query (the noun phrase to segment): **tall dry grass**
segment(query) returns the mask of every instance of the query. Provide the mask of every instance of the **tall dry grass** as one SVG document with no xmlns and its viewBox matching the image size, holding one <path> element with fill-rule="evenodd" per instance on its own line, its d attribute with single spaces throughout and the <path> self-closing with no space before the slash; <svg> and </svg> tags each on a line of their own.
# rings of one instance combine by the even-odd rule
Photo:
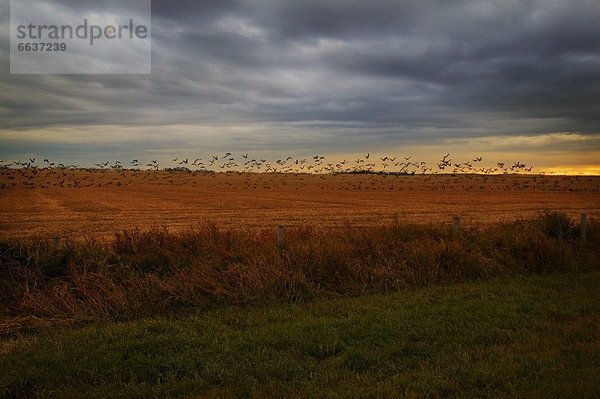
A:
<svg viewBox="0 0 600 399">
<path fill-rule="evenodd" d="M 470 228 L 454 233 L 446 226 L 419 226 L 396 223 L 388 226 L 338 229 L 296 228 L 286 230 L 284 246 L 279 249 L 274 231 L 223 231 L 210 224 L 196 231 L 174 232 L 163 229 L 125 231 L 116 234 L 111 243 L 95 241 L 66 241 L 57 247 L 43 239 L 0 241 L 0 331 L 4 333 L 26 328 L 102 319 L 121 320 L 183 311 L 187 308 L 307 301 L 319 297 L 346 296 L 393 291 L 436 283 L 480 279 L 507 274 L 594 270 L 600 268 L 600 223 L 589 221 L 587 241 L 580 240 L 578 227 L 563 213 L 544 211 L 537 218 Z"/>
</svg>

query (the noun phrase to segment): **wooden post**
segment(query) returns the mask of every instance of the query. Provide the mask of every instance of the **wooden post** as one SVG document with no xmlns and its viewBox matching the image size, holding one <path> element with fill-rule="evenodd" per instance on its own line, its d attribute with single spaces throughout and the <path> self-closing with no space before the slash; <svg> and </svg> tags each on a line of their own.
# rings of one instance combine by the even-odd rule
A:
<svg viewBox="0 0 600 399">
<path fill-rule="evenodd" d="M 455 215 L 452 218 L 452 233 L 457 235 L 460 229 L 460 220 L 459 216 Z"/>
<path fill-rule="evenodd" d="M 587 237 L 587 215 L 584 213 L 583 212 L 580 216 L 580 236 L 583 241 L 585 241 Z"/>
<path fill-rule="evenodd" d="M 280 253 L 282 252 L 284 241 L 284 227 L 283 225 L 279 225 L 278 227 L 277 238 L 278 249 Z"/>
</svg>

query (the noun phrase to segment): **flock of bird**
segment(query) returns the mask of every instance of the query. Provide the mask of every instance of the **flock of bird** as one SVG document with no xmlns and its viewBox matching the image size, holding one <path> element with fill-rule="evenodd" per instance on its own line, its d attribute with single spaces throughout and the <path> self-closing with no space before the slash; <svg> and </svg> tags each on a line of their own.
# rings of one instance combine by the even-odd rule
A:
<svg viewBox="0 0 600 399">
<path fill-rule="evenodd" d="M 599 186 L 591 184 L 579 184 L 584 178 L 577 176 L 552 176 L 543 172 L 532 172 L 533 167 L 519 161 L 512 163 L 499 162 L 486 167 L 481 156 L 462 162 L 453 161 L 451 154 L 447 154 L 434 164 L 399 155 L 373 156 L 369 153 L 350 160 L 329 161 L 324 154 L 297 158 L 289 156 L 270 161 L 259 157 L 252 157 L 247 153 L 235 156 L 230 151 L 205 158 L 171 158 L 167 165 L 162 165 L 156 160 L 107 161 L 96 163 L 91 167 L 53 162 L 47 158 L 38 163 L 34 157 L 23 161 L 0 161 L 0 189 L 66 187 L 76 188 L 109 186 L 118 187 L 142 182 L 175 186 L 199 184 L 199 178 L 231 177 L 230 181 L 226 179 L 216 179 L 214 185 L 251 189 L 264 189 L 279 188 L 292 184 L 297 190 L 305 185 L 307 179 L 322 179 L 321 189 L 358 190 L 364 189 L 377 190 L 410 189 L 415 180 L 406 177 L 423 175 L 421 182 L 429 185 L 430 190 L 458 189 L 473 190 L 532 190 L 555 191 L 599 191 Z M 353 174 L 360 178 L 347 179 L 339 178 Z M 335 184 L 324 184 L 328 180 L 335 179 Z M 298 179 L 289 179 L 292 175 Z"/>
</svg>

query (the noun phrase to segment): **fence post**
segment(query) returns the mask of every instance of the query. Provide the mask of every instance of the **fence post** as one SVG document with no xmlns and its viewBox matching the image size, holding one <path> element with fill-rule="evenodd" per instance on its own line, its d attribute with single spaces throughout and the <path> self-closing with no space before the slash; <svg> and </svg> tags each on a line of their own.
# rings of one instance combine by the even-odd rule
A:
<svg viewBox="0 0 600 399">
<path fill-rule="evenodd" d="M 459 216 L 455 215 L 453 216 L 452 217 L 452 233 L 457 235 L 460 229 L 460 220 Z"/>
<path fill-rule="evenodd" d="M 283 249 L 284 239 L 284 227 L 283 225 L 279 225 L 278 228 L 277 237 L 278 251 L 281 253 Z"/>
<path fill-rule="evenodd" d="M 583 241 L 585 241 L 587 237 L 587 216 L 585 213 L 581 213 L 580 218 L 580 236 Z"/>
</svg>

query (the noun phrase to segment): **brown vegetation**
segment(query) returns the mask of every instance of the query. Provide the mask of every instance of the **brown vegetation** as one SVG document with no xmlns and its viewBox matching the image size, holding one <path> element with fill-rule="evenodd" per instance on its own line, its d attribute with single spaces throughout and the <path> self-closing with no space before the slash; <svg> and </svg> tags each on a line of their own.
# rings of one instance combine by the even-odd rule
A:
<svg viewBox="0 0 600 399">
<path fill-rule="evenodd" d="M 179 312 L 190 307 L 209 307 L 229 304 L 240 305 L 304 301 L 319 297 L 350 296 L 366 293 L 393 291 L 435 283 L 476 279 L 515 273 L 545 273 L 559 271 L 598 270 L 600 255 L 600 224 L 594 220 L 589 221 L 586 242 L 579 237 L 579 229 L 566 214 L 546 211 L 534 219 L 470 227 L 453 234 L 447 226 L 435 225 L 417 226 L 398 222 L 380 227 L 348 227 L 329 229 L 296 227 L 287 229 L 283 246 L 279 249 L 274 230 L 224 230 L 208 224 L 194 231 L 170 232 L 166 228 L 147 231 L 132 230 L 116 234 L 110 242 L 91 240 L 69 240 L 58 246 L 45 239 L 12 239 L 0 241 L 0 293 L 2 331 L 7 332 L 22 328 L 98 319 L 124 320 L 142 316 Z"/>
</svg>

